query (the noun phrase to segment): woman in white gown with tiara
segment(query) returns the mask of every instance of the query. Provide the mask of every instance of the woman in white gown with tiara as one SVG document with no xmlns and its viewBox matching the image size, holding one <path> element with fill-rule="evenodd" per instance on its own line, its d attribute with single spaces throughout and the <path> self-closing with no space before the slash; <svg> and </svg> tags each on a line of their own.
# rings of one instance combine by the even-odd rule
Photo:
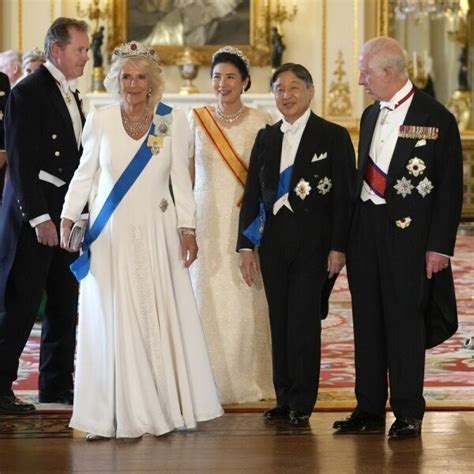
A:
<svg viewBox="0 0 474 474">
<path fill-rule="evenodd" d="M 70 426 L 88 433 L 87 439 L 140 437 L 144 434 L 160 435 L 175 429 L 195 428 L 197 422 L 212 419 L 222 414 L 187 267 L 196 259 L 195 222 L 195 206 L 188 166 L 189 127 L 185 115 L 161 103 L 162 83 L 157 55 L 139 43 L 132 42 L 115 49 L 111 69 L 105 81 L 109 92 L 118 92 L 120 102 L 91 111 L 83 133 L 84 155 L 69 187 L 62 213 L 61 242 L 67 249 L 69 233 L 96 184 L 90 205 L 90 228 L 86 241 L 90 240 L 90 268 L 81 282 L 74 407 Z M 105 202 L 120 186 L 114 186 L 123 175 L 130 176 L 129 163 L 144 163 L 145 157 L 149 160 L 108 219 L 98 236 L 93 232 Z M 169 179 L 173 181 L 174 201 L 170 194 Z M 79 261 L 87 261 L 86 250 Z"/>
<path fill-rule="evenodd" d="M 244 106 L 241 100 L 241 94 L 250 87 L 249 62 L 240 50 L 232 47 L 224 47 L 214 54 L 211 67 L 211 81 L 218 102 L 215 107 L 205 107 L 193 110 L 189 117 L 194 140 L 190 153 L 195 171 L 195 197 L 198 205 L 197 232 L 200 254 L 191 271 L 193 282 L 221 402 L 226 404 L 258 401 L 262 399 L 274 398 L 272 380 L 270 336 L 267 305 L 261 280 L 251 288 L 247 287 L 239 273 L 239 255 L 235 250 L 238 228 L 239 206 L 251 151 L 257 132 L 272 121 L 270 115 L 264 111 Z"/>
</svg>

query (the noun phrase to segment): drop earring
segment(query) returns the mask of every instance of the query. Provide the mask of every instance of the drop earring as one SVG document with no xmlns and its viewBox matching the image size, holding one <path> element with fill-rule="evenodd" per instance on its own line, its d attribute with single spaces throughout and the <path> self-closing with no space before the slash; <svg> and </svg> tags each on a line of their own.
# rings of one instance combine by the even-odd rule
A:
<svg viewBox="0 0 474 474">
<path fill-rule="evenodd" d="M 152 93 L 152 89 L 151 87 L 148 91 L 147 96 L 150 97 Z"/>
</svg>

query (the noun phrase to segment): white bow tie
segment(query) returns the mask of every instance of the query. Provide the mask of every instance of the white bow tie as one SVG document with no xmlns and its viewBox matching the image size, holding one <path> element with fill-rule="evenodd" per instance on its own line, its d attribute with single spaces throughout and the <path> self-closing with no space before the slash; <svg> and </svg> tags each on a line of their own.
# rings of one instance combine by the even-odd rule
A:
<svg viewBox="0 0 474 474">
<path fill-rule="evenodd" d="M 283 121 L 280 127 L 280 129 L 284 134 L 289 132 L 292 133 L 296 133 L 299 128 L 299 126 L 295 124 L 293 124 Z"/>
<path fill-rule="evenodd" d="M 397 105 L 392 102 L 380 101 L 380 109 L 387 109 L 391 111 L 395 110 L 396 106 Z"/>
</svg>

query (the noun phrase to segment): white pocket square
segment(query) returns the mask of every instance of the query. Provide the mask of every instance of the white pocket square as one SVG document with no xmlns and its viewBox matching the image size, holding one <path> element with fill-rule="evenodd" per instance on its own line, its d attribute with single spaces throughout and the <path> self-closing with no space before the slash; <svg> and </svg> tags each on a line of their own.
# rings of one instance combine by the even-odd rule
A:
<svg viewBox="0 0 474 474">
<path fill-rule="evenodd" d="M 420 141 L 419 139 L 415 145 L 415 147 L 418 147 L 425 146 L 427 142 L 426 141 L 425 139 L 420 139 Z"/>
<path fill-rule="evenodd" d="M 311 161 L 312 162 L 314 162 L 322 160 L 327 158 L 327 152 L 323 152 L 325 153 L 321 153 L 318 157 L 317 153 L 315 153 Z"/>
</svg>

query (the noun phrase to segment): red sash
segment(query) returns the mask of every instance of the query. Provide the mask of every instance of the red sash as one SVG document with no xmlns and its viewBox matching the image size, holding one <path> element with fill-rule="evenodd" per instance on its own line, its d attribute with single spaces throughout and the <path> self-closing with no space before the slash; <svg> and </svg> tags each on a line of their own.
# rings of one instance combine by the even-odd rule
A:
<svg viewBox="0 0 474 474">
<path fill-rule="evenodd" d="M 377 195 L 383 199 L 386 187 L 386 182 L 387 176 L 374 162 L 369 155 L 364 177 L 364 179 L 366 182 L 374 192 Z"/>
</svg>

